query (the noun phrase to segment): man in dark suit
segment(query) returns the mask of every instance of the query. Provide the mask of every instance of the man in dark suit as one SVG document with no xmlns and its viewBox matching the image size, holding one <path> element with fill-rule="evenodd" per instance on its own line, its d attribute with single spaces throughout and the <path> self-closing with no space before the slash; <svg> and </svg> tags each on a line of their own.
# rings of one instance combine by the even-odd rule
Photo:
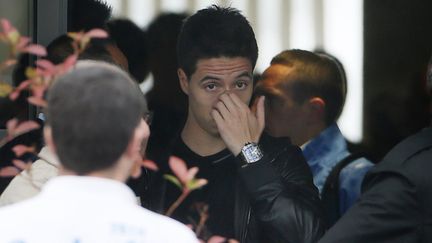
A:
<svg viewBox="0 0 432 243">
<path fill-rule="evenodd" d="M 432 127 L 428 127 L 406 139 L 391 150 L 378 165 L 367 174 L 362 187 L 363 193 L 360 199 L 319 242 L 325 243 L 348 242 L 352 243 L 361 242 L 393 242 L 432 242 L 432 182 L 430 178 L 432 169 Z M 432 65 L 429 65 L 428 77 L 429 91 L 432 87 Z"/>
</svg>

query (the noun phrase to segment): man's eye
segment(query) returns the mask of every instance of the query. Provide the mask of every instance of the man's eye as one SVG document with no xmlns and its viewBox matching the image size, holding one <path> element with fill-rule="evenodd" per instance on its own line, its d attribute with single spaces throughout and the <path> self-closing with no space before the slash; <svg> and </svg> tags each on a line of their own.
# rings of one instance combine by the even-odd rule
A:
<svg viewBox="0 0 432 243">
<path fill-rule="evenodd" d="M 239 89 L 245 89 L 246 88 L 248 84 L 246 82 L 242 81 L 238 81 L 237 83 L 236 81 L 236 88 Z"/>
<path fill-rule="evenodd" d="M 217 84 L 211 83 L 207 84 L 206 83 L 205 88 L 206 90 L 211 91 L 215 90 L 217 86 L 215 85 Z"/>
</svg>

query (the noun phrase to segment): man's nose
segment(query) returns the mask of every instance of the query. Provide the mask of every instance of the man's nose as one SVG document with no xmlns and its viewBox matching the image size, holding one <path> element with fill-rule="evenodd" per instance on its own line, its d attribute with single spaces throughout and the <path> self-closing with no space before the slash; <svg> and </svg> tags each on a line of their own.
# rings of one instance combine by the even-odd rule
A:
<svg viewBox="0 0 432 243">
<path fill-rule="evenodd" d="M 226 89 L 225 87 L 223 94 L 228 94 L 232 93 L 232 91 L 228 86 Z"/>
</svg>

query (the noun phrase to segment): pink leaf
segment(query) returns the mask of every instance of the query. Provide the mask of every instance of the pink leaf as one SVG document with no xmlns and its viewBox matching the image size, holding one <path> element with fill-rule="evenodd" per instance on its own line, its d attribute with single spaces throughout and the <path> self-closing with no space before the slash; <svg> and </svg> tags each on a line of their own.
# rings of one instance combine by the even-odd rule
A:
<svg viewBox="0 0 432 243">
<path fill-rule="evenodd" d="M 221 236 L 215 235 L 217 236 L 213 236 L 206 242 L 211 243 L 224 243 L 226 240 L 226 238 Z"/>
<path fill-rule="evenodd" d="M 8 133 L 10 134 L 14 133 L 15 130 L 18 124 L 18 120 L 17 118 L 13 118 L 13 119 L 8 120 L 6 126 Z"/>
<path fill-rule="evenodd" d="M 187 181 L 189 181 L 193 179 L 197 173 L 199 169 L 197 168 L 199 167 L 193 167 L 189 169 L 187 173 Z"/>
<path fill-rule="evenodd" d="M 185 162 L 181 159 L 177 157 L 173 156 L 172 155 L 169 159 L 169 165 L 171 169 L 179 180 L 184 184 L 186 184 L 188 177 L 188 171 Z"/>
<path fill-rule="evenodd" d="M 55 68 L 55 65 L 50 61 L 45 59 L 40 59 L 36 61 L 36 65 L 41 68 L 47 70 L 52 70 L 52 72 Z"/>
<path fill-rule="evenodd" d="M 63 72 L 65 72 L 69 70 L 70 68 L 74 66 L 78 58 L 78 55 L 76 54 L 72 54 L 74 55 L 71 55 L 61 64 L 63 68 Z"/>
<path fill-rule="evenodd" d="M 207 179 L 198 179 L 197 182 L 197 187 L 199 188 L 207 184 L 208 183 Z"/>
<path fill-rule="evenodd" d="M 37 122 L 33 121 L 26 121 L 19 123 L 16 127 L 13 132 L 14 135 L 17 136 L 24 133 L 28 132 L 35 129 L 39 128 L 40 126 Z"/>
<path fill-rule="evenodd" d="M 30 38 L 26 37 L 22 37 L 24 36 L 20 37 L 18 43 L 17 42 L 16 47 L 17 49 L 22 51 L 26 45 L 30 42 Z"/>
<path fill-rule="evenodd" d="M 16 89 L 14 91 L 9 94 L 9 99 L 13 101 L 14 101 L 18 98 L 21 91 L 22 90 Z"/>
<path fill-rule="evenodd" d="M 12 148 L 13 153 L 14 152 L 17 157 L 20 157 L 26 153 L 35 153 L 35 148 L 33 147 L 23 145 L 19 144 L 21 145 L 17 145 Z"/>
<path fill-rule="evenodd" d="M 21 91 L 26 88 L 31 84 L 31 80 L 25 80 L 27 81 L 23 81 L 9 96 L 10 99 L 12 100 L 16 100 L 18 98 Z"/>
<path fill-rule="evenodd" d="M 39 97 L 33 96 L 27 99 L 29 103 L 31 103 L 33 105 L 41 107 L 45 107 L 47 106 L 47 102 L 43 99 Z"/>
<path fill-rule="evenodd" d="M 18 89 L 22 90 L 26 88 L 31 84 L 31 80 L 26 80 L 22 82 L 17 88 Z"/>
<path fill-rule="evenodd" d="M 9 21 L 6 19 L 2 18 L 0 21 L 1 21 L 1 25 L 4 32 L 7 33 L 13 30 L 13 28 Z"/>
<path fill-rule="evenodd" d="M 147 160 L 144 160 L 141 162 L 142 166 L 150 170 L 154 171 L 158 171 L 159 169 L 155 162 L 145 159 Z"/>
<path fill-rule="evenodd" d="M 20 172 L 16 167 L 12 166 L 6 166 L 8 167 L 4 167 L 0 169 L 0 177 L 12 177 L 18 175 Z"/>
<path fill-rule="evenodd" d="M 86 37 L 93 38 L 106 38 L 108 37 L 108 33 L 105 31 L 101 29 L 93 29 L 89 31 L 84 34 Z"/>
<path fill-rule="evenodd" d="M 12 162 L 16 167 L 22 170 L 26 170 L 27 169 L 31 166 L 31 162 L 27 162 L 27 163 L 21 160 L 15 159 L 13 159 Z"/>
<path fill-rule="evenodd" d="M 35 44 L 31 44 L 23 49 L 23 52 L 25 52 L 36 55 L 41 56 L 45 56 L 47 55 L 47 51 L 46 51 L 45 47 L 44 47 L 40 45 Z"/>
</svg>

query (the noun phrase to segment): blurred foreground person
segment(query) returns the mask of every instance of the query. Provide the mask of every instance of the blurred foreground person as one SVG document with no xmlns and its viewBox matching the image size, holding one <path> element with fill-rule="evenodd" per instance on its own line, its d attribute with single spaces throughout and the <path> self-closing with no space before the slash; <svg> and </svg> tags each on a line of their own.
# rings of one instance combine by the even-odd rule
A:
<svg viewBox="0 0 432 243">
<path fill-rule="evenodd" d="M 58 158 L 61 164 L 59 176 L 50 180 L 36 197 L 0 209 L 0 242 L 197 242 L 193 233 L 185 226 L 171 219 L 153 213 L 138 206 L 133 192 L 124 184 L 131 174 L 135 176 L 141 156 L 140 152 L 149 137 L 149 129 L 143 117 L 147 111 L 142 94 L 137 86 L 124 71 L 114 65 L 98 62 L 88 61 L 79 64 L 70 72 L 58 79 L 48 92 L 48 106 L 45 111 L 47 122 L 44 128 L 44 137 L 48 147 Z"/>
<path fill-rule="evenodd" d="M 23 171 L 12 179 L 0 196 L 0 206 L 12 204 L 32 197 L 38 194 L 45 183 L 50 179 L 58 175 L 59 162 L 45 145 L 38 154 L 38 157 L 29 169 Z M 79 59 L 84 60 L 103 61 L 117 66 L 127 71 L 127 61 L 113 42 L 103 39 L 94 39 L 89 44 L 85 50 L 80 54 Z M 60 64 L 69 56 L 73 54 L 72 39 L 66 35 L 61 35 L 50 43 L 47 47 L 48 54 L 47 59 L 55 64 Z M 145 184 L 141 178 L 128 180 L 128 184 L 138 196 Z M 45 116 L 41 112 L 38 117 L 42 118 Z M 40 140 L 42 140 L 42 134 Z"/>
</svg>

